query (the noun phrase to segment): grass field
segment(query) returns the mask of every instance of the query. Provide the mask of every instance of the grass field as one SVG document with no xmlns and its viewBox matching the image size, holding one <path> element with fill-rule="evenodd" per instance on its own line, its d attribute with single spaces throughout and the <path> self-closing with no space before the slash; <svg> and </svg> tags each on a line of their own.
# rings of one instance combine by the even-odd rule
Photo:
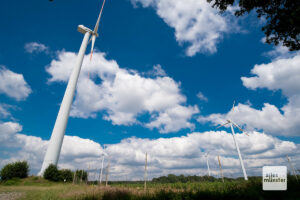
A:
<svg viewBox="0 0 300 200">
<path fill-rule="evenodd" d="M 11 199 L 87 199 L 85 200 L 91 199 L 108 200 L 112 199 L 153 200 L 159 199 L 168 200 L 178 200 L 183 199 L 187 200 L 200 199 L 271 199 L 275 200 L 280 199 L 300 199 L 300 184 L 293 177 L 289 177 L 288 182 L 288 190 L 283 192 L 270 192 L 262 191 L 262 187 L 261 178 L 256 177 L 250 178 L 250 181 L 236 180 L 226 181 L 223 183 L 219 181 L 211 182 L 206 181 L 189 183 L 156 183 L 148 182 L 147 187 L 147 191 L 145 192 L 142 183 L 132 182 L 120 183 L 122 182 L 111 182 L 108 187 L 89 184 L 90 185 L 85 184 L 59 183 L 50 182 L 41 178 L 35 177 L 30 177 L 25 179 L 16 179 L 7 181 L 0 184 L 0 199 L 10 200 Z"/>
</svg>

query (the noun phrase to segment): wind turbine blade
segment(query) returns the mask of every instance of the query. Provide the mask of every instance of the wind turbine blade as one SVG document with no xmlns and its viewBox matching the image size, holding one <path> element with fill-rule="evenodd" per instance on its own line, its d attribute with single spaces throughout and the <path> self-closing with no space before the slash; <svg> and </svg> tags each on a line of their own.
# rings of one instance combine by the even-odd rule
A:
<svg viewBox="0 0 300 200">
<path fill-rule="evenodd" d="M 244 132 L 244 130 L 237 125 L 236 124 L 232 124 L 242 132 Z"/>
<path fill-rule="evenodd" d="M 96 35 L 92 35 L 92 42 L 91 47 L 90 60 L 92 60 L 92 58 L 94 47 L 95 42 L 96 38 Z"/>
<path fill-rule="evenodd" d="M 218 129 L 230 123 L 231 122 L 226 122 L 226 123 L 217 127 L 216 129 Z"/>
<path fill-rule="evenodd" d="M 237 128 L 242 132 L 246 134 L 248 136 L 249 136 L 244 130 L 235 123 L 232 121 L 231 121 L 233 125 Z"/>
<path fill-rule="evenodd" d="M 101 19 L 102 13 L 104 6 L 106 0 L 104 0 L 99 14 L 96 24 L 94 30 L 94 34 L 98 35 L 97 34 L 98 28 L 99 28 L 99 24 Z"/>
<path fill-rule="evenodd" d="M 233 125 L 239 129 L 240 131 L 244 132 L 244 130 L 235 123 L 232 121 L 231 121 Z"/>
<path fill-rule="evenodd" d="M 232 111 L 234 111 L 235 101 L 235 99 L 233 102 Z"/>
</svg>

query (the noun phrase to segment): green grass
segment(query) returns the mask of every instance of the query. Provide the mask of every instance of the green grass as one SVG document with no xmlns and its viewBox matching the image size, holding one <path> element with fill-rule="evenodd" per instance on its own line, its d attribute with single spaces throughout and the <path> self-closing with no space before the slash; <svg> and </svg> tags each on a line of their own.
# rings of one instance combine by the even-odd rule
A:
<svg viewBox="0 0 300 200">
<path fill-rule="evenodd" d="M 52 182 L 36 177 L 30 177 L 25 179 L 15 179 L 4 182 L 0 184 L 0 193 L 14 192 L 22 195 L 20 199 L 65 199 L 69 200 L 73 199 L 84 200 L 115 200 L 119 199 L 126 200 L 154 200 L 158 199 L 169 200 L 174 200 L 213 199 L 277 199 L 300 199 L 300 183 L 296 181 L 293 177 L 289 177 L 288 182 L 288 190 L 279 192 L 280 191 L 270 192 L 262 191 L 262 185 L 261 178 L 252 178 L 248 181 L 238 179 L 236 180 L 228 180 L 223 183 L 219 181 L 209 182 L 210 181 L 179 183 L 159 183 L 147 182 L 147 191 L 144 193 L 143 182 L 110 183 L 111 186 L 107 187 L 104 186 L 100 187 L 93 185 L 80 184 L 74 185 L 71 183 L 58 183 Z"/>
</svg>

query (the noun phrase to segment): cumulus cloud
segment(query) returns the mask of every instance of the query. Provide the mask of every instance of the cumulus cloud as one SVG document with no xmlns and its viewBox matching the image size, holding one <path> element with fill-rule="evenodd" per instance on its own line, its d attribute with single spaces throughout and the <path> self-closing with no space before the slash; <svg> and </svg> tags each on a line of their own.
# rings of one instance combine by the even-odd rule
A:
<svg viewBox="0 0 300 200">
<path fill-rule="evenodd" d="M 232 135 L 224 131 L 210 131 L 202 133 L 196 132 L 179 137 L 151 139 L 144 139 L 132 137 L 124 139 L 119 143 L 108 145 L 105 151 L 109 157 L 105 157 L 105 167 L 109 158 L 111 163 L 110 174 L 110 180 L 139 180 L 143 178 L 144 162 L 146 151 L 148 154 L 149 178 L 170 174 L 203 175 L 207 174 L 205 153 L 209 152 L 209 161 L 213 175 L 217 176 L 219 171 L 218 166 L 217 156 L 220 155 L 225 176 L 233 177 L 242 176 L 241 170 L 233 140 Z M 292 157 L 295 164 L 300 164 L 299 149 L 299 145 L 289 141 L 284 141 L 265 134 L 253 131 L 247 136 L 244 134 L 237 134 L 236 137 L 240 147 L 247 171 L 249 175 L 259 175 L 261 172 L 261 167 L 266 164 L 277 165 L 286 165 L 287 161 L 283 159 L 287 153 Z M 37 173 L 40 169 L 49 142 L 38 137 L 27 135 L 21 133 L 21 125 L 13 122 L 7 122 L 0 125 L 0 132 L 7 135 L 0 144 L 2 148 L 4 143 L 11 142 L 15 146 L 5 146 L 11 150 L 0 155 L 0 166 L 12 161 L 21 160 L 28 160 L 31 169 L 31 173 Z M 104 151 L 100 144 L 94 141 L 74 136 L 65 136 L 59 162 L 59 168 L 80 169 L 90 170 L 90 179 L 98 179 L 101 163 L 101 156 Z"/>
<path fill-rule="evenodd" d="M 270 63 L 266 64 L 255 65 L 251 72 L 255 76 L 251 77 L 241 77 L 244 86 L 250 89 L 254 90 L 260 88 L 266 88 L 270 90 L 281 90 L 285 96 L 289 97 L 300 94 L 300 87 L 298 83 L 300 79 L 300 55 L 293 56 L 295 57 L 283 59 L 279 59 Z"/>
<path fill-rule="evenodd" d="M 280 110 L 276 106 L 266 103 L 265 103 L 263 108 L 260 110 L 255 109 L 248 105 L 244 104 L 238 104 L 234 109 L 229 112 L 225 114 L 212 114 L 208 116 L 199 116 L 198 121 L 202 123 L 211 122 L 216 126 L 223 123 L 228 119 L 232 119 L 236 123 L 240 125 L 244 125 L 246 129 L 251 131 L 254 130 L 259 130 L 263 129 L 266 132 L 275 135 L 282 135 L 289 136 L 297 134 L 297 132 L 290 132 L 289 123 L 285 116 L 281 114 Z"/>
<path fill-rule="evenodd" d="M 157 76 L 167 76 L 166 72 L 164 70 L 161 66 L 161 65 L 158 64 L 158 65 L 153 66 L 153 72 L 152 73 Z"/>
<path fill-rule="evenodd" d="M 8 69 L 3 66 L 0 66 L 0 93 L 6 94 L 8 96 L 17 100 L 18 101 L 26 99 L 31 92 L 32 92 L 30 87 L 24 79 L 23 75 L 21 74 L 16 73 Z"/>
<path fill-rule="evenodd" d="M 0 159 L 0 165 L 2 166 L 7 163 L 16 161 L 21 160 L 26 160 L 30 163 L 31 173 L 36 174 L 40 170 L 43 160 L 45 154 L 47 149 L 48 141 L 43 139 L 39 137 L 27 135 L 21 133 L 22 129 L 21 125 L 15 122 L 2 122 L 0 125 L 0 146 L 1 150 Z M 65 135 L 60 157 L 59 166 L 61 168 L 69 168 L 73 170 L 78 168 L 82 168 L 87 169 L 88 167 L 87 163 L 81 160 L 86 160 L 90 164 L 97 163 L 98 165 L 100 160 L 103 150 L 100 144 L 88 139 L 84 139 L 76 136 L 71 136 Z"/>
<path fill-rule="evenodd" d="M 204 0 L 130 0 L 136 8 L 139 4 L 143 7 L 151 7 L 155 9 L 158 16 L 162 18 L 169 26 L 175 29 L 175 35 L 176 39 L 180 45 L 187 44 L 186 55 L 193 56 L 197 53 L 215 53 L 217 50 L 217 44 L 222 38 L 224 34 L 233 31 L 235 26 L 230 12 L 225 15 L 221 16 L 216 9 L 212 8 L 211 5 Z M 231 26 L 227 25 L 231 22 Z"/>
<path fill-rule="evenodd" d="M 2 145 L 5 145 L 5 142 L 4 141 L 8 140 L 11 136 L 17 132 L 21 131 L 22 130 L 22 126 L 20 124 L 13 122 L 7 122 L 3 123 L 0 123 L 0 142 L 4 144 Z"/>
<path fill-rule="evenodd" d="M 202 92 L 198 92 L 197 97 L 202 101 L 203 101 L 207 102 L 208 100 L 208 99 Z"/>
<path fill-rule="evenodd" d="M 14 107 L 15 106 L 7 105 L 9 104 L 0 103 L 0 119 L 3 118 L 7 118 L 12 116 L 9 110 L 10 109 Z"/>
<path fill-rule="evenodd" d="M 265 102 L 264 105 L 261 109 L 255 109 L 250 106 L 252 105 L 239 104 L 234 110 L 224 114 L 216 113 L 218 114 L 212 114 L 208 116 L 200 116 L 198 119 L 199 122 L 212 122 L 215 124 L 224 122 L 225 119 L 230 118 L 239 124 L 244 125 L 250 130 L 263 130 L 269 134 L 289 136 L 299 136 L 300 120 L 300 77 L 300 55 L 296 55 L 291 57 L 274 59 L 271 63 L 255 65 L 251 71 L 252 77 L 242 77 L 241 79 L 245 87 L 249 89 L 254 90 L 265 88 L 274 91 L 281 91 L 284 96 L 287 97 L 288 103 L 280 108 Z"/>
<path fill-rule="evenodd" d="M 279 45 L 273 46 L 273 49 L 262 54 L 264 55 L 271 58 L 275 60 L 285 58 L 289 58 L 293 57 L 298 54 L 300 53 L 296 51 L 289 51 L 289 49 L 285 46 L 282 45 L 282 43 L 277 44 Z M 263 43 L 265 43 L 265 37 L 260 41 Z"/>
<path fill-rule="evenodd" d="M 161 133 L 175 132 L 184 128 L 192 128 L 195 126 L 189 121 L 193 115 L 199 112 L 198 107 L 186 105 L 186 97 L 180 92 L 180 83 L 176 82 L 165 74 L 161 66 L 158 65 L 154 68 L 158 74 L 153 78 L 145 77 L 133 70 L 120 68 L 115 60 L 106 60 L 105 54 L 96 52 L 93 56 L 92 62 L 86 57 L 83 62 L 82 70 L 77 87 L 77 92 L 71 112 L 71 116 L 85 118 L 92 117 L 96 117 L 97 112 L 104 111 L 104 119 L 108 120 L 117 125 L 123 125 L 142 124 L 149 128 L 157 128 Z M 47 72 L 51 75 L 49 82 L 66 82 L 68 79 L 76 59 L 76 54 L 71 52 L 61 52 L 58 56 L 58 60 L 53 60 L 47 68 Z M 151 115 L 148 122 L 141 122 L 136 119 L 146 113 Z"/>
<path fill-rule="evenodd" d="M 31 43 L 26 43 L 24 47 L 25 51 L 29 53 L 39 53 L 43 52 L 48 53 L 49 48 L 45 45 L 41 43 L 33 42 L 29 42 Z"/>
</svg>

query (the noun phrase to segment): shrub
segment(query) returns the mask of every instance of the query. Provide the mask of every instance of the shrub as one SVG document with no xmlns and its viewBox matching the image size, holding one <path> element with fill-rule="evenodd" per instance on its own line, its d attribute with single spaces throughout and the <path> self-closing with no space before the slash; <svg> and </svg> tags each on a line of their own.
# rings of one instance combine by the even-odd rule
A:
<svg viewBox="0 0 300 200">
<path fill-rule="evenodd" d="M 76 170 L 76 181 L 79 182 L 82 180 L 82 181 L 86 181 L 87 179 L 87 171 L 81 170 Z"/>
<path fill-rule="evenodd" d="M 73 172 L 71 170 L 67 169 L 61 169 L 63 170 L 59 170 L 60 176 L 60 181 L 72 182 L 73 178 Z"/>
<path fill-rule="evenodd" d="M 50 164 L 52 165 L 49 165 L 45 171 L 43 177 L 44 175 L 44 178 L 51 181 L 55 181 L 55 182 L 60 180 L 60 175 L 59 171 L 55 165 L 54 164 Z"/>
<path fill-rule="evenodd" d="M 10 163 L 6 165 L 2 168 L 0 172 L 1 180 L 8 180 L 14 178 L 24 178 L 28 177 L 29 167 L 27 161 L 17 161 L 19 162 L 11 163 Z"/>
</svg>

